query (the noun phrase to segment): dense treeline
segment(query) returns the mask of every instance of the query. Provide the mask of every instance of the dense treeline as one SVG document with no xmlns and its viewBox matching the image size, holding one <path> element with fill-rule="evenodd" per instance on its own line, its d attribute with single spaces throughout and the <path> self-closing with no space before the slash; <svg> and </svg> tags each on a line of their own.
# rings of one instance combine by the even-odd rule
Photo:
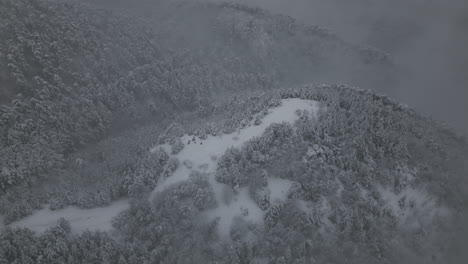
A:
<svg viewBox="0 0 468 264">
<path fill-rule="evenodd" d="M 123 245 L 118 243 L 105 233 L 94 232 L 96 233 L 86 232 L 80 235 L 72 235 L 70 232 L 70 224 L 65 220 L 61 219 L 56 227 L 50 229 L 40 236 L 38 236 L 28 229 L 9 229 L 0 235 L 2 240 L 0 250 L 0 263 L 18 264 L 59 263 L 107 263 L 130 264 L 145 263 L 148 254 L 140 244 L 136 243 Z"/>
<path fill-rule="evenodd" d="M 309 248 L 315 252 L 326 252 L 330 248 L 339 248 L 335 261 L 346 258 L 348 263 L 364 261 L 393 263 L 402 258 L 413 258 L 422 263 L 432 260 L 443 262 L 450 254 L 446 246 L 448 237 L 460 231 L 451 227 L 464 215 L 457 212 L 466 210 L 466 176 L 467 144 L 451 132 L 415 115 L 412 111 L 385 98 L 365 91 L 358 91 L 344 87 L 321 87 L 313 89 L 308 88 L 283 92 L 283 97 L 297 97 L 322 101 L 327 109 L 322 112 L 317 120 L 311 120 L 310 115 L 302 113 L 296 131 L 286 124 L 272 125 L 262 137 L 250 141 L 240 149 L 229 149 L 218 163 L 217 179 L 235 189 L 248 185 L 252 197 L 265 212 L 265 237 L 259 240 L 258 247 L 276 236 L 279 242 L 286 235 L 296 240 L 274 249 L 268 248 L 267 252 L 276 252 L 278 258 L 292 257 L 288 245 L 299 242 L 298 247 L 307 243 L 309 238 L 313 241 Z M 272 203 L 265 189 L 266 185 L 265 175 L 290 180 L 294 183 L 286 203 Z M 399 210 L 395 211 L 386 203 L 383 188 L 397 195 L 408 190 L 416 190 L 424 193 L 422 201 L 408 193 L 398 199 Z M 296 202 L 297 199 L 313 203 L 313 213 L 305 216 Z M 330 253 L 315 253 L 314 258 L 330 258 Z M 324 235 L 330 244 L 324 247 L 320 235 Z M 303 256 L 303 252 L 285 261 L 289 262 Z M 454 214 L 449 217 L 444 212 L 445 208 Z M 351 255 L 347 252 L 338 252 L 342 249 L 356 252 Z M 443 248 L 436 253 L 431 251 L 435 248 Z M 388 243 L 383 241 L 398 241 L 398 244 Z M 410 249 L 406 253 L 400 245 Z"/>
<path fill-rule="evenodd" d="M 65 155 L 88 142 L 100 138 L 117 117 L 120 122 L 137 118 L 144 112 L 151 113 L 150 105 L 160 107 L 171 102 L 155 94 L 162 91 L 138 89 L 131 71 L 148 63 L 157 63 L 161 60 L 156 46 L 150 43 L 151 33 L 143 28 L 137 27 L 128 19 L 116 18 L 107 14 L 82 8 L 74 4 L 46 1 L 2 1 L 0 10 L 1 14 L 1 26 L 0 58 L 2 71 L 7 73 L 5 90 L 14 95 L 8 103 L 1 105 L 1 158 L 2 170 L 0 180 L 1 191 L 21 182 L 30 182 L 38 179 L 50 169 L 61 166 Z M 167 72 L 164 65 L 160 65 L 161 72 Z M 139 106 L 147 109 L 136 109 L 137 101 Z M 147 98 L 145 103 L 137 98 Z"/>
</svg>

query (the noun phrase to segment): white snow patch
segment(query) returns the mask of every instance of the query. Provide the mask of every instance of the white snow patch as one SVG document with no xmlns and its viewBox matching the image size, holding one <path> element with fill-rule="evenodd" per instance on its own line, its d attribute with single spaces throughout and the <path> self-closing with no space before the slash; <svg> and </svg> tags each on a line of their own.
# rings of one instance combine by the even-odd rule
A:
<svg viewBox="0 0 468 264">
<path fill-rule="evenodd" d="M 293 183 L 292 181 L 284 179 L 278 178 L 268 178 L 268 187 L 267 187 L 270 191 L 270 202 L 281 201 L 285 201 L 287 197 L 288 192 Z"/>
<path fill-rule="evenodd" d="M 245 220 L 258 223 L 263 222 L 263 212 L 256 203 L 250 196 L 248 187 L 240 188 L 239 193 L 235 195 L 231 190 L 232 199 L 225 200 L 227 188 L 231 189 L 229 186 L 215 181 L 214 177 L 210 177 L 210 183 L 212 184 L 218 206 L 214 209 L 207 211 L 208 218 L 213 219 L 219 217 L 218 230 L 223 237 L 228 237 L 230 232 L 231 227 L 235 217 L 242 216 Z M 271 202 L 278 201 L 285 201 L 289 190 L 292 184 L 292 182 L 288 180 L 277 178 L 268 178 L 268 184 L 267 186 Z"/>
<path fill-rule="evenodd" d="M 87 230 L 94 231 L 109 231 L 112 229 L 111 220 L 121 212 L 129 207 L 128 200 L 121 200 L 113 203 L 109 206 L 105 207 L 88 209 L 82 209 L 72 206 L 59 210 L 51 210 L 48 205 L 46 208 L 36 211 L 31 215 L 9 225 L 9 227 L 25 227 L 37 232 L 41 233 L 49 228 L 57 225 L 59 219 L 63 218 L 70 222 L 72 232 L 76 233 L 80 233 Z"/>
<path fill-rule="evenodd" d="M 190 173 L 193 169 L 203 166 L 203 171 L 210 175 L 209 179 L 214 191 L 216 200 L 219 206 L 215 209 L 208 211 L 207 215 L 212 218 L 219 217 L 219 230 L 222 235 L 229 235 L 230 228 L 234 218 L 238 216 L 243 216 L 247 220 L 258 222 L 263 220 L 263 212 L 250 197 L 247 188 L 241 188 L 238 194 L 234 194 L 230 202 L 226 203 L 224 200 L 225 192 L 225 185 L 217 182 L 214 178 L 214 174 L 217 166 L 217 158 L 224 154 L 229 147 L 240 147 L 248 141 L 263 134 L 266 128 L 272 124 L 286 122 L 292 123 L 298 119 L 297 110 L 306 110 L 316 117 L 318 110 L 318 102 L 310 100 L 296 99 L 283 99 L 280 106 L 269 110 L 268 114 L 264 116 L 261 123 L 257 125 L 252 124 L 233 133 L 216 136 L 209 135 L 204 141 L 197 137 L 186 135 L 182 137 L 185 147 L 177 154 L 172 156 L 183 162 L 188 161 L 192 164 L 191 168 L 188 166 L 180 166 L 170 177 L 159 182 L 153 193 L 152 197 L 159 192 L 171 185 L 183 181 L 188 180 Z M 269 179 L 268 186 L 273 200 L 285 200 L 290 186 L 291 182 L 280 179 Z M 170 153 L 170 145 L 165 144 L 154 147 L 152 152 L 162 148 L 168 153 Z"/>
</svg>

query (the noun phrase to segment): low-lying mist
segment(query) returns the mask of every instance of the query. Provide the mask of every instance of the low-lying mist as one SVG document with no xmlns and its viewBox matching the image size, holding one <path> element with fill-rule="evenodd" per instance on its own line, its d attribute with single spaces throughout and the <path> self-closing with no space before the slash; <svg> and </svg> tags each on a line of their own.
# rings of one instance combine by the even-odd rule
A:
<svg viewBox="0 0 468 264">
<path fill-rule="evenodd" d="M 466 115 L 468 108 L 466 101 L 468 97 L 468 44 L 468 6 L 464 0 L 435 1 L 427 0 L 356 0 L 352 1 L 336 0 L 237 0 L 248 5 L 257 5 L 273 12 L 289 15 L 307 24 L 314 24 L 325 27 L 336 33 L 348 41 L 366 45 L 371 45 L 388 53 L 392 58 L 405 73 L 399 82 L 399 86 L 386 93 L 392 97 L 442 121 L 464 133 L 468 133 L 468 119 Z"/>
<path fill-rule="evenodd" d="M 233 0 L 249 6 L 257 6 L 275 13 L 290 16 L 306 24 L 317 25 L 328 29 L 347 41 L 362 45 L 373 46 L 389 54 L 402 73 L 395 87 L 374 87 L 377 91 L 382 92 L 416 109 L 421 112 L 447 124 L 465 135 L 468 131 L 468 119 L 465 115 L 468 111 L 468 74 L 468 53 L 465 49 L 468 45 L 468 7 L 463 0 L 434 1 L 430 0 L 356 0 L 352 1 L 338 0 Z M 121 0 L 99 0 L 95 1 L 85 0 L 83 1 L 103 4 L 107 7 L 116 7 L 139 12 L 144 11 L 144 16 L 153 14 L 156 6 L 167 1 L 163 0 L 139 0 L 135 1 Z M 224 0 L 195 0 L 201 2 L 227 2 Z"/>
</svg>

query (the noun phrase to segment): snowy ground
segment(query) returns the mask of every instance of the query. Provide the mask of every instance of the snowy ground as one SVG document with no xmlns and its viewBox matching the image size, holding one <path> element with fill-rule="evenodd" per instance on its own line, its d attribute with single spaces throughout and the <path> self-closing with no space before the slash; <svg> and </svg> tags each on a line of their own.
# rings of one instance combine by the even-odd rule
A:
<svg viewBox="0 0 468 264">
<path fill-rule="evenodd" d="M 109 206 L 100 208 L 86 209 L 80 209 L 76 207 L 69 207 L 59 210 L 51 210 L 47 207 L 43 209 L 36 211 L 31 215 L 9 225 L 11 227 L 26 227 L 37 232 L 43 232 L 47 229 L 56 225 L 59 219 L 63 218 L 69 221 L 72 228 L 72 232 L 79 233 L 88 229 L 92 231 L 108 231 L 112 229 L 111 222 L 112 218 L 122 211 L 128 208 L 129 204 L 126 200 L 121 200 L 113 203 Z"/>
<path fill-rule="evenodd" d="M 310 100 L 294 99 L 283 99 L 281 105 L 270 110 L 268 114 L 263 117 L 261 124 L 256 125 L 252 123 L 236 132 L 219 136 L 209 136 L 204 140 L 197 138 L 192 142 L 193 136 L 184 135 L 182 139 L 186 146 L 176 155 L 171 155 L 180 161 L 180 165 L 173 175 L 159 183 L 152 195 L 163 190 L 172 184 L 187 180 L 191 171 L 196 170 L 208 173 L 219 206 L 215 209 L 206 212 L 207 216 L 211 218 L 220 217 L 219 230 L 222 235 L 228 235 L 234 217 L 244 217 L 246 221 L 261 222 L 263 218 L 263 212 L 250 197 L 247 188 L 241 188 L 238 194 L 234 194 L 229 203 L 225 202 L 225 193 L 230 187 L 215 181 L 214 176 L 217 164 L 217 160 L 229 147 L 240 147 L 252 138 L 261 136 L 267 127 L 274 123 L 288 122 L 292 123 L 300 117 L 294 112 L 298 110 L 306 110 L 315 116 L 318 109 L 318 103 Z M 88 229 L 106 231 L 111 229 L 111 219 L 130 206 L 127 201 L 122 200 L 113 203 L 108 207 L 88 209 L 81 209 L 74 207 L 70 207 L 60 210 L 53 211 L 48 208 L 36 211 L 32 215 L 11 224 L 10 227 L 27 227 L 38 232 L 43 232 L 48 228 L 56 225 L 58 220 L 63 217 L 70 222 L 73 232 L 79 233 Z M 284 200 L 292 183 L 283 179 L 269 178 L 268 185 L 271 201 Z M 169 154 L 171 145 L 157 145 L 152 151 L 162 148 Z"/>
<path fill-rule="evenodd" d="M 152 195 L 163 190 L 172 184 L 187 180 L 191 171 L 196 170 L 202 171 L 207 173 L 211 176 L 210 181 L 214 191 L 217 202 L 219 206 L 215 209 L 206 213 L 211 218 L 220 217 L 219 230 L 222 235 L 228 235 L 232 222 L 235 217 L 241 216 L 248 220 L 255 222 L 261 222 L 263 218 L 263 212 L 249 196 L 247 188 L 241 188 L 238 194 L 231 199 L 229 203 L 226 203 L 224 198 L 227 190 L 225 185 L 217 182 L 214 178 L 214 173 L 217 166 L 217 159 L 226 152 L 229 147 L 240 147 L 248 141 L 256 137 L 261 136 L 267 127 L 274 123 L 278 123 L 287 122 L 292 123 L 300 117 L 296 114 L 296 110 L 306 110 L 311 114 L 316 115 L 318 108 L 318 103 L 310 100 L 294 99 L 283 99 L 281 105 L 275 108 L 271 109 L 267 115 L 263 117 L 261 124 L 257 125 L 252 124 L 236 132 L 219 136 L 209 136 L 204 140 L 187 135 L 182 137 L 182 141 L 185 145 L 181 152 L 172 156 L 178 159 L 181 165 L 170 177 L 159 183 Z M 268 185 L 272 201 L 285 199 L 290 186 L 291 182 L 285 180 L 269 178 Z M 169 144 L 156 146 L 152 151 L 162 148 L 168 153 L 171 153 Z"/>
</svg>

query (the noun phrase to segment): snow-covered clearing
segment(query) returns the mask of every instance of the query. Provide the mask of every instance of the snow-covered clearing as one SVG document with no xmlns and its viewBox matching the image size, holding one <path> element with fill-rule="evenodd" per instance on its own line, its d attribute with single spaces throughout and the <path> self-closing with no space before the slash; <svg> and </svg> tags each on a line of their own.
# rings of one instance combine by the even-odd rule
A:
<svg viewBox="0 0 468 264">
<path fill-rule="evenodd" d="M 177 154 L 172 156 L 180 161 L 180 166 L 170 177 L 159 183 L 153 193 L 154 194 L 163 190 L 171 185 L 188 179 L 191 171 L 196 170 L 202 171 L 210 175 L 210 182 L 213 188 L 218 206 L 217 208 L 209 211 L 207 215 L 212 218 L 219 217 L 219 230 L 221 234 L 228 235 L 232 222 L 235 217 L 241 216 L 248 220 L 256 222 L 261 222 L 263 218 L 263 212 L 251 198 L 248 193 L 248 188 L 241 188 L 238 194 L 233 194 L 233 198 L 227 204 L 224 199 L 227 186 L 218 182 L 214 179 L 214 175 L 217 165 L 217 159 L 226 152 L 229 147 L 240 147 L 248 141 L 256 137 L 261 136 L 267 127 L 274 123 L 278 123 L 287 122 L 292 123 L 300 117 L 296 114 L 296 110 L 306 110 L 313 115 L 317 115 L 318 103 L 310 100 L 296 99 L 284 99 L 280 106 L 270 110 L 268 114 L 263 117 L 261 124 L 257 125 L 252 124 L 234 133 L 217 136 L 210 135 L 204 140 L 187 135 L 181 137 L 186 146 Z M 285 180 L 269 178 L 268 187 L 270 191 L 270 196 L 272 201 L 285 199 L 291 183 Z M 170 149 L 171 145 L 165 144 L 154 147 L 152 152 L 162 148 L 168 153 L 171 153 Z"/>
<path fill-rule="evenodd" d="M 9 227 L 26 227 L 37 232 L 43 232 L 47 229 L 56 225 L 59 219 L 62 218 L 68 220 L 74 233 L 79 233 L 87 230 L 94 231 L 108 231 L 112 229 L 111 220 L 121 212 L 129 207 L 128 201 L 124 200 L 113 202 L 110 206 L 100 208 L 82 209 L 73 206 L 58 210 L 50 210 L 49 206 L 43 209 L 36 211 L 31 215 L 9 225 Z"/>
<path fill-rule="evenodd" d="M 218 207 L 206 212 L 207 218 L 219 218 L 219 230 L 222 235 L 228 235 L 234 217 L 243 217 L 248 221 L 261 223 L 263 216 L 263 212 L 252 199 L 247 188 L 241 188 L 237 194 L 233 193 L 229 203 L 225 201 L 226 193 L 231 188 L 214 180 L 214 175 L 217 165 L 217 160 L 229 147 L 239 147 L 255 137 L 261 136 L 267 127 L 274 123 L 288 122 L 292 123 L 299 118 L 295 110 L 306 110 L 313 115 L 317 115 L 318 103 L 310 100 L 296 99 L 284 99 L 280 106 L 269 110 L 268 114 L 264 116 L 261 123 L 257 125 L 251 124 L 231 134 L 226 134 L 219 136 L 209 136 L 204 140 L 187 135 L 181 137 L 186 146 L 176 155 L 170 155 L 180 160 L 180 165 L 172 176 L 161 181 L 153 192 L 153 196 L 173 184 L 188 180 L 191 171 L 197 170 L 210 174 L 209 179 L 214 191 Z M 107 207 L 88 209 L 81 209 L 73 207 L 53 211 L 48 208 L 36 211 L 32 215 L 11 224 L 10 227 L 26 227 L 38 232 L 42 232 L 51 227 L 55 226 L 60 218 L 64 218 L 70 222 L 73 232 L 78 233 L 87 230 L 92 230 L 108 231 L 112 229 L 111 220 L 121 212 L 129 207 L 128 201 L 122 200 L 113 203 Z M 268 186 L 271 202 L 278 200 L 284 200 L 292 183 L 287 180 L 268 178 Z M 156 146 L 152 151 L 163 148 L 167 153 L 171 153 L 171 146 L 167 144 Z"/>
</svg>

